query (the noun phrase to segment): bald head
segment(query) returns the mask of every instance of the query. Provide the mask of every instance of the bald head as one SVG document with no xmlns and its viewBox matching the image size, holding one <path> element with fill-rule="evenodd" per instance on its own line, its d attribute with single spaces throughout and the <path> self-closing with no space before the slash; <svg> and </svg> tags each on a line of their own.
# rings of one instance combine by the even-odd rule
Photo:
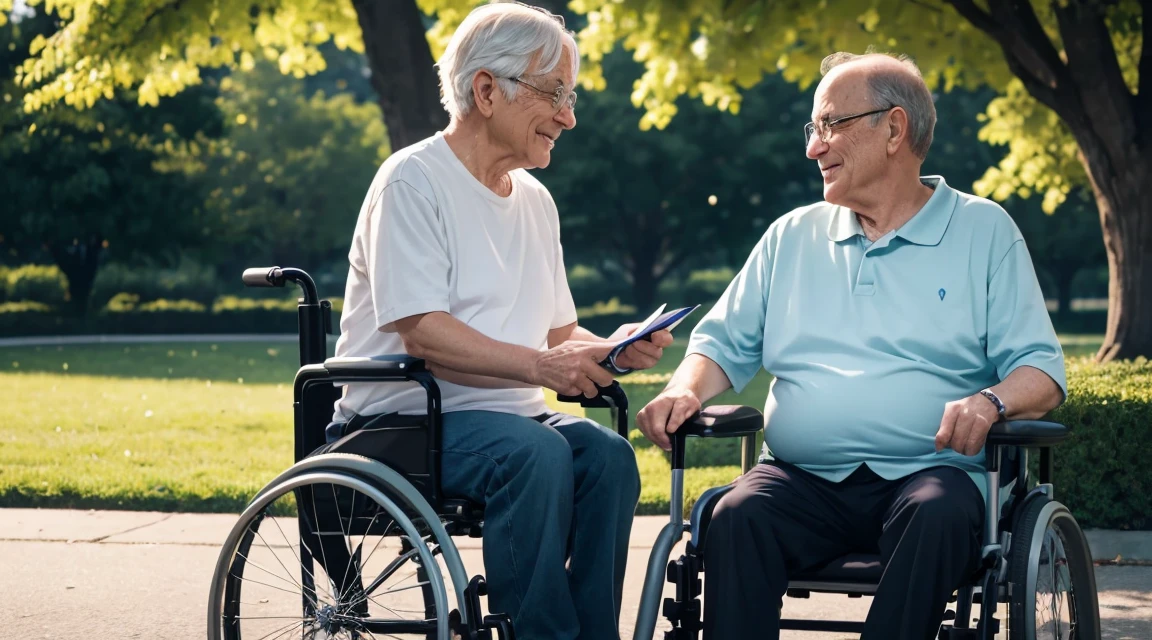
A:
<svg viewBox="0 0 1152 640">
<path fill-rule="evenodd" d="M 826 57 L 822 62 L 820 70 L 825 79 L 820 84 L 827 89 L 834 83 L 838 85 L 862 85 L 868 93 L 871 104 L 878 109 L 900 106 L 907 113 L 909 126 L 909 148 L 921 160 L 925 159 L 932 142 L 936 116 L 932 97 L 917 66 L 907 55 L 896 56 L 875 53 L 860 55 L 843 52 L 837 52 Z"/>
</svg>

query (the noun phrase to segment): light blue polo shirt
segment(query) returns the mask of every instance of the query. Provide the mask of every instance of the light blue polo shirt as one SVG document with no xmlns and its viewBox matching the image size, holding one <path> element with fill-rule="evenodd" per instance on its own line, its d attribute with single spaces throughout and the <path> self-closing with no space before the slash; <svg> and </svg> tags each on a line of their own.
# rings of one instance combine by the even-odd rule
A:
<svg viewBox="0 0 1152 640">
<path fill-rule="evenodd" d="M 824 202 L 795 210 L 772 223 L 722 297 L 694 330 L 687 351 L 708 357 L 721 367 L 738 393 L 762 367 L 775 376 L 764 407 L 766 448 L 771 455 L 832 481 L 842 481 L 864 462 L 879 476 L 892 480 L 929 467 L 945 464 L 965 469 L 984 492 L 983 454 L 967 457 L 948 449 L 936 454 L 934 443 L 946 402 L 962 399 L 996 383 L 1023 364 L 1040 369 L 1067 392 L 1062 350 L 1050 320 L 1028 251 L 1016 224 L 998 204 L 951 189 L 940 176 L 920 179 L 935 191 L 923 208 L 900 228 L 870 244 L 852 211 Z"/>
</svg>

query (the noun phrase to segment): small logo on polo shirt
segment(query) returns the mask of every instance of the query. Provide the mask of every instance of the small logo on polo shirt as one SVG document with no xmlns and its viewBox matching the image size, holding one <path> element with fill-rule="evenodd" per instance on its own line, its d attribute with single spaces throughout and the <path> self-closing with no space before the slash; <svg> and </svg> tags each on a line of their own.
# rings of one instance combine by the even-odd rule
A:
<svg viewBox="0 0 1152 640">
<path fill-rule="evenodd" d="M 939 288 L 938 294 L 940 298 L 941 302 L 945 297 L 946 293 L 945 289 L 941 288 L 940 290 Z"/>
</svg>

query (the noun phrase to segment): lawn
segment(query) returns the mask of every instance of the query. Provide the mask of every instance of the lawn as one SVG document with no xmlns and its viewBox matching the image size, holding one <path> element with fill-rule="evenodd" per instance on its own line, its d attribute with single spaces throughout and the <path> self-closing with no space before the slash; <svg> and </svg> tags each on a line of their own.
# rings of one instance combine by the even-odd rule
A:
<svg viewBox="0 0 1152 640">
<path fill-rule="evenodd" d="M 298 363 L 295 343 L 208 343 L 201 343 L 0 348 L 0 402 L 7 408 L 0 429 L 0 506 L 24 506 L 237 512 L 260 487 L 292 463 L 291 380 Z M 738 471 L 737 442 L 690 444 L 686 478 L 689 500 L 708 487 L 729 481 Z M 667 510 L 669 471 L 663 454 L 632 431 L 643 481 L 640 513 L 658 513 Z M 685 350 L 685 342 L 679 341 L 667 350 L 661 367 L 647 374 L 624 377 L 633 414 L 656 395 Z M 742 394 L 725 393 L 715 403 L 762 405 L 771 377 L 761 373 Z M 1100 344 L 1099 336 L 1063 336 L 1068 355 L 1088 355 Z M 607 424 L 607 411 L 591 410 L 589 416 Z"/>
</svg>

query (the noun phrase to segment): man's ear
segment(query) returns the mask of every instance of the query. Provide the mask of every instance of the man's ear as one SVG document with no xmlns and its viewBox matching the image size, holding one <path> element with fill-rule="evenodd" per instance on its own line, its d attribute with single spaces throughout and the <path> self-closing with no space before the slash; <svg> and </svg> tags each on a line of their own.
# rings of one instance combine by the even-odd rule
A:
<svg viewBox="0 0 1152 640">
<path fill-rule="evenodd" d="M 895 107 L 889 112 L 888 125 L 888 135 L 886 148 L 888 155 L 894 155 L 903 143 L 907 140 L 909 133 L 909 125 L 908 116 L 905 110 L 901 107 Z"/>
<path fill-rule="evenodd" d="M 497 98 L 495 94 L 498 89 L 496 85 L 496 78 L 488 71 L 483 69 L 475 73 L 472 82 L 472 90 L 476 109 L 486 118 L 493 116 L 494 102 Z"/>
</svg>

